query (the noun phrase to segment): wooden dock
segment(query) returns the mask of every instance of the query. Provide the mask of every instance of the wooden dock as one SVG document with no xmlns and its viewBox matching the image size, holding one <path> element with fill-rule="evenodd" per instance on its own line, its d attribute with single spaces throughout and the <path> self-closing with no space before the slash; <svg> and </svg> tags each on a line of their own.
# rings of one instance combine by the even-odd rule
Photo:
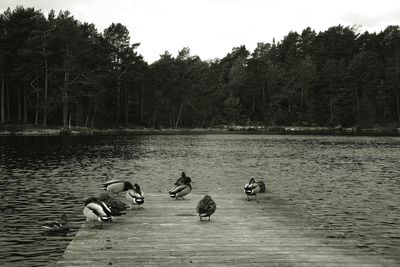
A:
<svg viewBox="0 0 400 267">
<path fill-rule="evenodd" d="M 342 238 L 327 239 L 320 228 L 311 226 L 302 221 L 293 209 L 280 201 L 268 198 L 266 194 L 259 194 L 259 202 L 246 200 L 245 194 L 231 194 L 211 195 L 217 204 L 217 209 L 210 222 L 206 221 L 200 222 L 195 212 L 196 205 L 203 195 L 189 194 L 185 200 L 170 199 L 166 193 L 146 194 L 145 204 L 142 208 L 130 211 L 127 215 L 111 223 L 104 223 L 102 229 L 94 227 L 90 224 L 84 224 L 59 261 L 56 266 L 208 266 L 226 266 L 230 265 L 241 266 L 396 266 L 395 262 L 389 262 L 371 255 L 366 255 L 357 249 L 353 241 Z"/>
</svg>

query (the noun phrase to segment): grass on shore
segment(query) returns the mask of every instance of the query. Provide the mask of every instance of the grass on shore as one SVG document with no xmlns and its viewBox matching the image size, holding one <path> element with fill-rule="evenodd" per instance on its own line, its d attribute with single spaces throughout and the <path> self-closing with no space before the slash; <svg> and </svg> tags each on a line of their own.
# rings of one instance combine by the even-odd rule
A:
<svg viewBox="0 0 400 267">
<path fill-rule="evenodd" d="M 355 134 L 388 135 L 400 136 L 400 128 L 391 127 L 387 128 L 382 127 L 362 129 L 354 127 L 344 128 L 340 126 L 334 127 L 311 127 L 289 126 L 235 126 L 221 125 L 211 128 L 169 128 L 159 129 L 147 128 L 140 126 L 133 126 L 103 129 L 74 126 L 70 128 L 60 127 L 62 126 L 46 127 L 46 128 L 38 126 L 21 124 L 10 124 L 6 125 L 0 125 L 0 135 L 5 136 L 13 135 L 34 136 L 78 135 L 99 135 L 122 134 L 149 133 L 228 133 L 243 133 L 288 134 Z"/>
</svg>

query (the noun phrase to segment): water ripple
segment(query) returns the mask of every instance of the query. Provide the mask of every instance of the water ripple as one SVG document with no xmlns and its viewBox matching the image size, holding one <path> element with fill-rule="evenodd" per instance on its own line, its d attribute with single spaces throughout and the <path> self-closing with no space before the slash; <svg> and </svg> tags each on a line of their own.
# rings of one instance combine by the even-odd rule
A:
<svg viewBox="0 0 400 267">
<path fill-rule="evenodd" d="M 69 137 L 0 137 L 0 264 L 23 266 L 40 266 L 57 261 L 84 221 L 82 206 L 85 198 L 99 193 L 99 186 L 102 181 L 113 178 L 126 179 L 140 184 L 145 192 L 166 192 L 183 170 L 195 181 L 194 190 L 201 193 L 217 194 L 220 190 L 241 193 L 244 184 L 251 177 L 262 179 L 267 183 L 269 197 L 286 201 L 301 214 L 303 220 L 323 230 L 327 239 L 352 239 L 360 250 L 390 258 L 400 255 L 400 187 L 400 139 L 389 137 L 364 137 L 229 135 L 145 135 L 141 136 Z M 65 236 L 44 236 L 40 226 L 46 221 L 57 219 L 64 211 L 71 219 L 71 232 Z"/>
</svg>

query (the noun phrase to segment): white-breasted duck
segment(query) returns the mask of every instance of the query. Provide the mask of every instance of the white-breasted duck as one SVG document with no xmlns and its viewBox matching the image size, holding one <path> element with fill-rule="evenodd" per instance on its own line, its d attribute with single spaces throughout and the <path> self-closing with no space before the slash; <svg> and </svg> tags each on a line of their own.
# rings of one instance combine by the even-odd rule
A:
<svg viewBox="0 0 400 267">
<path fill-rule="evenodd" d="M 127 204 L 126 204 L 118 199 L 112 197 L 107 194 L 101 194 L 98 199 L 100 201 L 105 203 L 110 210 L 112 216 L 118 216 L 125 215 L 127 212 L 127 208 L 128 208 Z"/>
<path fill-rule="evenodd" d="M 199 216 L 201 222 L 203 217 L 208 217 L 208 221 L 210 221 L 210 216 L 215 212 L 216 208 L 216 204 L 214 200 L 208 195 L 205 195 L 203 199 L 199 201 L 199 202 L 196 209 Z"/>
<path fill-rule="evenodd" d="M 192 181 L 190 177 L 185 176 L 182 180 L 182 184 L 177 185 L 175 184 L 173 188 L 169 191 L 169 196 L 172 198 L 178 199 L 179 198 L 184 199 L 184 195 L 185 196 L 191 192 L 192 188 L 191 184 L 190 184 Z"/>
<path fill-rule="evenodd" d="M 121 192 L 123 192 L 129 190 L 132 186 L 133 185 L 129 182 L 122 180 L 115 179 L 104 182 L 102 185 L 102 189 L 108 192 L 112 193 L 116 193 L 117 195 Z"/>
<path fill-rule="evenodd" d="M 257 199 L 257 193 L 261 192 L 260 191 L 260 187 L 256 182 L 254 178 L 251 178 L 249 182 L 249 183 L 246 184 L 244 188 L 244 191 L 247 196 L 248 200 L 250 200 L 250 197 L 253 196 Z"/>
<path fill-rule="evenodd" d="M 87 221 L 93 221 L 94 226 L 98 221 L 100 224 L 101 225 L 103 221 L 108 222 L 112 221 L 112 216 L 111 211 L 104 202 L 100 201 L 96 198 L 95 197 L 91 197 L 86 200 L 84 210 L 83 208 L 83 213 L 87 219 Z"/>
<path fill-rule="evenodd" d="M 136 182 L 134 185 L 130 187 L 126 194 L 126 198 L 131 205 L 131 210 L 136 204 L 139 208 L 140 206 L 140 205 L 144 204 L 144 194 L 140 187 Z"/>
<path fill-rule="evenodd" d="M 44 233 L 48 235 L 66 235 L 70 230 L 68 223 L 68 219 L 67 214 L 62 214 L 60 218 L 60 220 L 50 222 L 46 222 L 42 227 L 43 228 L 45 232 Z"/>
</svg>

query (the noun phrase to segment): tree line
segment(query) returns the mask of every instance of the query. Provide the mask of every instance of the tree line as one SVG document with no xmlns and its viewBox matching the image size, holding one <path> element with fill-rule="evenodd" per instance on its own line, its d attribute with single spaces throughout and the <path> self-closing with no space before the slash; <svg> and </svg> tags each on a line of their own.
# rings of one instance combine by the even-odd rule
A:
<svg viewBox="0 0 400 267">
<path fill-rule="evenodd" d="M 175 58 L 167 51 L 154 63 L 148 64 L 136 50 L 140 44 L 132 41 L 128 29 L 120 23 L 113 23 L 102 32 L 98 32 L 94 24 L 78 21 L 68 11 L 50 12 L 47 17 L 39 10 L 18 6 L 14 10 L 8 9 L 0 15 L 0 34 L 1 124 L 12 123 L 32 124 L 40 126 L 57 126 L 112 127 L 124 125 L 138 125 L 157 128 L 198 127 L 211 127 L 215 125 L 249 125 L 356 126 L 363 127 L 400 125 L 400 26 L 390 26 L 378 33 L 358 33 L 357 27 L 337 25 L 318 33 L 308 27 L 300 33 L 291 31 L 281 41 L 269 43 L 259 43 L 252 53 L 244 46 L 234 47 L 224 58 L 205 61 L 195 55 L 190 55 L 190 48 L 184 47 Z"/>
</svg>

